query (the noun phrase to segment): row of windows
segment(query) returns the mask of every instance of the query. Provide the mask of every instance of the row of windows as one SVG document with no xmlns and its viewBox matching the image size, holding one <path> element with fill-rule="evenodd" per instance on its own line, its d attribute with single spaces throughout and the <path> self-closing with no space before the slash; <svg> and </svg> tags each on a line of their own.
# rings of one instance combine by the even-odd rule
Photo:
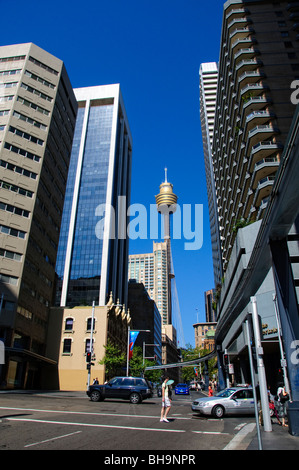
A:
<svg viewBox="0 0 299 470">
<path fill-rule="evenodd" d="M 3 180 L 1 181 L 0 179 L 0 188 L 8 190 L 16 193 L 26 197 L 32 198 L 33 196 L 33 192 L 30 191 L 18 186 L 12 184 L 4 181 Z"/>
<path fill-rule="evenodd" d="M 18 173 L 22 175 L 30 178 L 36 180 L 37 176 L 37 174 L 24 168 L 20 167 L 16 165 L 3 160 L 0 160 L 0 166 L 11 171 Z"/>
<path fill-rule="evenodd" d="M 72 339 L 66 338 L 63 341 L 63 354 L 71 354 L 72 343 Z M 85 342 L 85 354 L 88 352 L 90 352 L 90 339 L 86 339 Z"/>
<path fill-rule="evenodd" d="M 1 282 L 6 283 L 12 285 L 17 285 L 18 281 L 18 278 L 14 276 L 11 276 L 3 274 L 0 273 L 0 281 L 3 281 Z"/>
<path fill-rule="evenodd" d="M 4 256 L 2 257 L 17 261 L 21 261 L 22 257 L 23 256 L 19 253 L 14 252 L 0 248 L 0 256 Z"/>
<path fill-rule="evenodd" d="M 29 211 L 20 208 L 12 205 L 1 202 L 0 203 L 0 210 L 1 210 L 12 213 L 16 215 L 23 216 L 21 217 L 29 218 Z"/>
<path fill-rule="evenodd" d="M 21 71 L 21 69 L 16 69 L 14 70 L 8 70 L 0 71 L 0 76 L 7 76 L 16 75 L 20 73 Z"/>
<path fill-rule="evenodd" d="M 15 56 L 3 58 L 0 58 L 0 63 L 9 62 L 14 61 L 23 60 L 25 59 L 25 55 L 21 55 L 23 56 Z"/>
<path fill-rule="evenodd" d="M 11 88 L 16 86 L 18 82 L 9 82 L 5 83 L 0 83 L 0 88 Z"/>
<path fill-rule="evenodd" d="M 17 135 L 22 138 L 24 138 L 29 141 L 37 144 L 41 146 L 43 146 L 44 142 L 43 140 L 39 139 L 38 138 L 20 130 L 12 126 L 10 126 L 9 129 L 10 132 Z"/>
<path fill-rule="evenodd" d="M 71 317 L 67 317 L 65 321 L 65 331 L 72 331 L 73 329 L 74 323 L 74 319 Z M 86 324 L 86 330 L 89 331 L 91 330 L 92 323 L 92 319 L 91 317 L 87 319 Z M 94 330 L 95 322 L 94 322 L 93 326 L 93 330 Z"/>
<path fill-rule="evenodd" d="M 31 124 L 38 128 L 46 131 L 48 127 L 38 121 L 35 120 L 18 112 L 14 111 L 13 116 L 14 116 L 19 119 L 29 123 L 30 124 Z"/>
<path fill-rule="evenodd" d="M 7 234 L 18 238 L 25 239 L 25 237 L 26 233 L 20 230 L 14 229 L 14 228 L 3 225 L 0 225 L 0 233 Z"/>
<path fill-rule="evenodd" d="M 41 157 L 38 156 L 30 152 L 13 145 L 6 142 L 4 144 L 4 148 L 8 150 L 21 155 L 26 158 L 27 158 L 36 162 L 39 162 L 41 158 Z"/>
<path fill-rule="evenodd" d="M 3 102 L 12 101 L 14 97 L 13 95 L 8 95 L 10 96 L 0 96 L 0 103 Z"/>
<path fill-rule="evenodd" d="M 32 62 L 36 65 L 53 74 L 57 76 L 58 74 L 58 72 L 52 68 L 44 64 L 31 56 L 30 55 L 29 60 Z"/>
<path fill-rule="evenodd" d="M 49 114 L 51 113 L 47 110 L 19 96 L 17 97 L 17 101 L 24 105 L 33 109 L 47 116 L 51 115 Z M 3 97 L 5 98 L 9 98 L 11 97 Z M 13 95 L 11 98 L 12 99 L 13 99 Z M 1 101 L 1 97 L 0 99 Z"/>
<path fill-rule="evenodd" d="M 47 101 L 52 102 L 53 99 L 49 96 L 30 86 L 22 82 L 21 85 L 21 87 L 33 94 L 34 94 L 43 99 Z"/>
<path fill-rule="evenodd" d="M 26 75 L 34 80 L 39 82 L 44 85 L 52 89 L 55 89 L 55 85 L 46 80 L 41 78 L 33 73 L 27 70 L 25 71 L 25 75 Z"/>
</svg>

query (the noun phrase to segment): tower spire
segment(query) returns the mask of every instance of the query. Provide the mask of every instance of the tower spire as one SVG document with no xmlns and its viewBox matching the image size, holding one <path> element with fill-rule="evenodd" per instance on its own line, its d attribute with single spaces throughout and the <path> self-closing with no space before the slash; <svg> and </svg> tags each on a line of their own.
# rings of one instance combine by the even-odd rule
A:
<svg viewBox="0 0 299 470">
<path fill-rule="evenodd" d="M 167 183 L 167 167 L 165 167 L 164 171 L 165 169 L 165 183 Z"/>
</svg>

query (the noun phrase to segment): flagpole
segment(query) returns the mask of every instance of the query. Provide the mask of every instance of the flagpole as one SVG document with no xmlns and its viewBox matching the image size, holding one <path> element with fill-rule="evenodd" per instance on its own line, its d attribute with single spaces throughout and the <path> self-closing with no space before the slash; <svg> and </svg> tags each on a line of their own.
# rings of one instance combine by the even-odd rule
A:
<svg viewBox="0 0 299 470">
<path fill-rule="evenodd" d="M 127 360 L 126 375 L 128 378 L 129 372 L 129 356 L 130 340 L 130 326 L 128 326 L 128 330 L 127 345 Z"/>
</svg>

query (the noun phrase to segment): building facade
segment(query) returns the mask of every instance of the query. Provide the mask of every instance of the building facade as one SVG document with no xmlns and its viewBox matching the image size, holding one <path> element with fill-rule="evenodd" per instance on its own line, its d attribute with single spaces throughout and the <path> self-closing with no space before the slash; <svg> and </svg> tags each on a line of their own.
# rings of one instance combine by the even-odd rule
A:
<svg viewBox="0 0 299 470">
<path fill-rule="evenodd" d="M 63 62 L 32 43 L 0 47 L 0 285 L 1 293 L 0 338 L 4 341 L 6 351 L 5 364 L 1 367 L 1 386 L 5 388 L 32 388 L 40 386 L 42 369 L 52 363 L 45 355 L 49 308 L 52 302 L 55 282 L 55 266 L 68 170 L 77 110 L 77 103 Z"/>
<path fill-rule="evenodd" d="M 213 142 L 212 146 L 213 164 L 219 223 L 222 259 L 224 273 L 227 268 L 237 229 L 245 224 L 262 218 L 271 192 L 286 138 L 293 118 L 294 108 L 290 98 L 292 81 L 298 76 L 299 62 L 299 44 L 297 40 L 297 5 L 287 1 L 275 2 L 264 0 L 229 1 L 224 4 L 224 9 L 218 73 L 218 80 Z"/>
<path fill-rule="evenodd" d="M 299 435 L 298 390 L 298 363 L 294 362 L 290 354 L 298 336 L 298 186 L 296 182 L 299 172 L 297 155 L 298 129 L 298 112 L 291 98 L 293 82 L 298 79 L 299 61 L 298 27 L 297 22 L 299 11 L 298 2 L 258 0 L 229 0 L 224 5 L 212 152 L 213 166 L 218 213 L 224 278 L 217 292 L 217 325 L 215 333 L 215 353 L 218 357 L 219 379 L 220 386 L 224 387 L 227 381 L 259 383 L 262 409 L 264 416 L 268 416 L 268 386 L 275 395 L 279 383 L 283 381 L 292 398 L 288 412 L 290 431 L 294 435 Z M 249 350 L 253 344 L 256 348 L 255 370 L 250 364 Z M 225 351 L 233 368 L 226 369 L 223 358 Z M 271 431 L 271 422 L 268 418 L 264 420 L 265 431 Z M 251 319 L 255 326 L 250 330 Z"/>
<path fill-rule="evenodd" d="M 162 347 L 161 340 L 161 316 L 154 300 L 151 299 L 143 283 L 129 282 L 129 289 L 128 302 L 129 312 L 132 323 L 132 329 L 139 330 L 149 330 L 149 332 L 140 331 L 136 339 L 135 345 L 142 347 L 145 358 L 151 358 L 151 360 L 155 360 L 158 365 L 162 363 L 161 351 Z"/>
<path fill-rule="evenodd" d="M 87 352 L 91 352 L 92 359 L 91 374 L 96 375 L 100 383 L 105 382 L 105 366 L 98 363 L 105 356 L 105 347 L 109 340 L 120 348 L 121 352 L 126 353 L 128 327 L 131 323 L 128 307 L 128 259 L 127 212 L 130 202 L 131 169 L 132 157 L 132 140 L 119 84 L 74 89 L 78 105 L 78 112 L 75 129 L 58 250 L 56 268 L 57 277 L 56 296 L 56 307 L 51 310 L 48 344 L 49 356 L 58 363 L 58 368 L 52 368 L 52 378 L 50 386 L 62 389 L 84 390 L 89 383 L 86 367 Z M 91 318 L 93 301 L 95 305 L 95 312 L 93 328 Z"/>
<path fill-rule="evenodd" d="M 214 275 L 214 282 L 216 287 L 220 283 L 223 273 L 221 250 L 219 226 L 216 194 L 213 167 L 212 148 L 217 91 L 218 73 L 218 64 L 215 62 L 201 64 L 199 73 L 200 93 L 200 119 L 201 125 L 203 146 L 207 191 L 209 212 L 212 255 Z"/>
<path fill-rule="evenodd" d="M 167 250 L 167 246 L 165 242 L 153 242 L 153 253 L 141 254 L 135 254 L 129 255 L 129 262 L 128 273 L 129 279 L 134 280 L 139 283 L 143 283 L 151 299 L 155 301 L 161 316 L 162 325 L 168 324 L 168 275 L 167 268 L 168 264 L 167 259 L 168 255 Z"/>
<path fill-rule="evenodd" d="M 119 84 L 84 88 L 74 90 L 78 105 L 78 111 L 66 195 L 58 252 L 56 270 L 58 278 L 56 294 L 56 305 L 72 307 L 82 305 L 92 305 L 93 300 L 98 305 L 106 305 L 110 294 L 122 304 L 127 304 L 127 267 L 128 261 L 127 212 L 130 202 L 131 168 L 132 158 L 132 139 Z"/>
</svg>

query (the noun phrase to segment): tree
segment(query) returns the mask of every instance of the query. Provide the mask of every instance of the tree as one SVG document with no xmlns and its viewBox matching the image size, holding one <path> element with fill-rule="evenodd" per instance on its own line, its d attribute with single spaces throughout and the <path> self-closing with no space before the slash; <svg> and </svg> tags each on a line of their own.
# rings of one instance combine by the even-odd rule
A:
<svg viewBox="0 0 299 470">
<path fill-rule="evenodd" d="M 106 379 L 109 380 L 116 375 L 121 375 L 122 369 L 126 363 L 126 357 L 125 353 L 122 353 L 119 347 L 116 346 L 108 339 L 106 347 L 104 346 L 106 351 L 105 355 L 103 359 L 99 361 L 99 364 L 105 365 L 106 369 Z"/>
<path fill-rule="evenodd" d="M 143 376 L 147 379 L 152 382 L 158 382 L 163 374 L 163 370 L 152 370 L 146 371 L 145 368 L 150 366 L 154 366 L 156 363 L 155 361 L 151 361 L 147 359 L 143 360 L 143 355 L 141 347 L 135 346 L 133 350 L 133 355 L 130 361 L 129 365 L 130 371 L 130 375 L 138 377 Z"/>
<path fill-rule="evenodd" d="M 207 355 L 210 351 L 206 349 L 195 347 L 197 348 L 193 348 L 190 344 L 186 344 L 186 349 L 182 350 L 183 361 L 189 361 Z M 182 367 L 182 380 L 185 382 L 189 382 L 197 378 L 194 368 L 196 366 L 192 366 L 188 367 Z M 214 374 L 217 374 L 217 358 L 213 358 L 208 361 L 208 367 L 209 377 L 212 378 Z M 203 376 L 204 363 L 202 363 L 202 374 Z"/>
</svg>

